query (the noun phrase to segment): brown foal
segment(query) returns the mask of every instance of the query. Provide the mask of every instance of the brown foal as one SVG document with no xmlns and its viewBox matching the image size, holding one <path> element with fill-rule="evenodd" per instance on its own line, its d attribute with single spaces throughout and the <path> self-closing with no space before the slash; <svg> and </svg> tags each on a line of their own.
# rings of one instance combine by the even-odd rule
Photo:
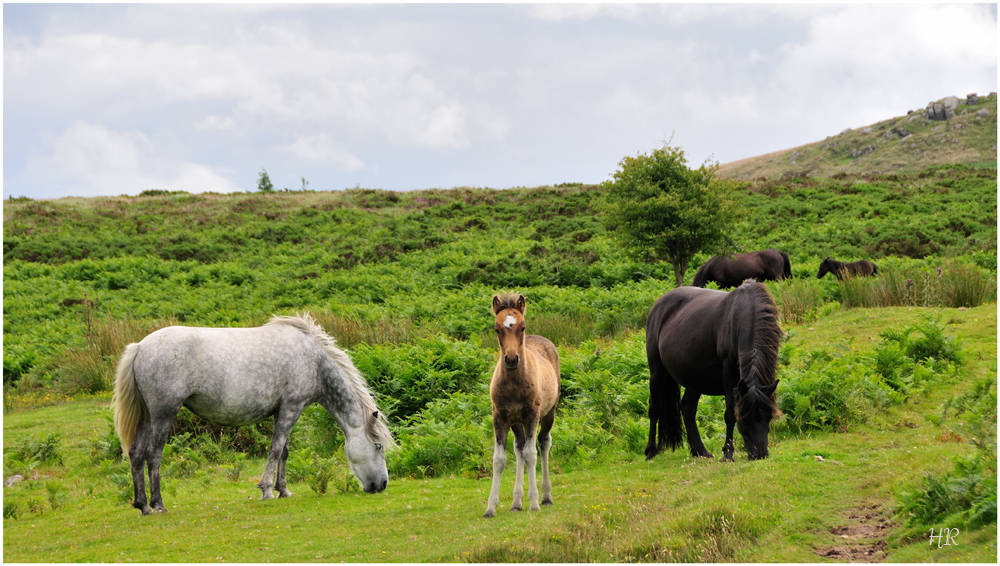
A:
<svg viewBox="0 0 1000 566">
<path fill-rule="evenodd" d="M 491 381 L 490 392 L 492 402 L 495 439 L 493 462 L 493 481 L 484 518 L 494 517 L 499 499 L 500 480 L 506 463 L 506 448 L 509 430 L 513 430 L 515 438 L 516 474 L 511 511 L 522 510 L 524 467 L 528 469 L 529 511 L 540 510 L 538 492 L 536 485 L 536 457 L 535 434 L 537 429 L 542 471 L 541 505 L 552 505 L 548 465 L 548 455 L 551 444 L 550 431 L 554 422 L 560 380 L 558 354 L 552 342 L 541 336 L 525 334 L 525 298 L 517 292 L 493 296 L 492 309 L 496 316 L 495 325 L 500 347 L 500 356 Z"/>
</svg>

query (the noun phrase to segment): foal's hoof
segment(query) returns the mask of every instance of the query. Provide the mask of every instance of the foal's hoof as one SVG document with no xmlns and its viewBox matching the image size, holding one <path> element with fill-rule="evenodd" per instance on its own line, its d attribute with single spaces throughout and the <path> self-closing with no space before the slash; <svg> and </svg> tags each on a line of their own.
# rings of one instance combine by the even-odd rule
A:
<svg viewBox="0 0 1000 566">
<path fill-rule="evenodd" d="M 495 510 L 491 510 L 489 509 L 484 513 L 483 518 L 494 518 L 495 516 Z"/>
<path fill-rule="evenodd" d="M 532 505 L 529 507 L 529 511 L 540 511 L 540 506 L 536 503 L 537 504 Z"/>
<path fill-rule="evenodd" d="M 161 504 L 157 504 L 153 509 L 155 513 L 166 513 L 167 509 Z"/>
<path fill-rule="evenodd" d="M 522 511 L 522 507 L 520 505 L 516 505 L 511 507 L 510 511 L 513 512 L 518 511 L 516 512 Z"/>
<path fill-rule="evenodd" d="M 541 505 L 544 506 L 551 506 L 553 505 L 553 501 L 549 498 L 545 498 L 547 499 L 542 500 Z"/>
<path fill-rule="evenodd" d="M 724 456 L 721 461 L 724 462 L 733 462 L 735 461 L 733 456 L 731 455 L 726 455 L 728 456 Z"/>
<path fill-rule="evenodd" d="M 287 498 L 292 496 L 293 494 L 289 490 L 285 489 L 281 489 L 280 491 L 279 489 L 279 498 Z"/>
<path fill-rule="evenodd" d="M 274 496 L 270 489 L 266 491 L 262 492 L 262 497 L 261 495 L 260 500 L 269 500 L 274 498 Z"/>
<path fill-rule="evenodd" d="M 148 506 L 144 506 L 139 510 L 141 511 L 141 515 L 145 516 L 146 515 L 150 515 L 154 513 L 153 509 L 147 505 Z"/>
</svg>

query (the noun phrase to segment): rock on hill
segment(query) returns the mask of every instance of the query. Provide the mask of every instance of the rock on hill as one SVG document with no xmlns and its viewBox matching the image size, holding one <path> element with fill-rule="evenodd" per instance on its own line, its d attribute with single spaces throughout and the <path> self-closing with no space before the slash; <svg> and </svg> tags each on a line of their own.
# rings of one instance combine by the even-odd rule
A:
<svg viewBox="0 0 1000 566">
<path fill-rule="evenodd" d="M 819 142 L 720 165 L 717 175 L 723 178 L 747 180 L 762 178 L 831 176 L 839 173 L 856 174 L 872 173 L 915 172 L 937 164 L 979 164 L 996 166 L 997 134 L 997 96 L 995 92 L 987 96 L 968 95 L 964 100 L 951 96 L 928 104 L 926 108 L 855 130 L 849 129 Z"/>
</svg>

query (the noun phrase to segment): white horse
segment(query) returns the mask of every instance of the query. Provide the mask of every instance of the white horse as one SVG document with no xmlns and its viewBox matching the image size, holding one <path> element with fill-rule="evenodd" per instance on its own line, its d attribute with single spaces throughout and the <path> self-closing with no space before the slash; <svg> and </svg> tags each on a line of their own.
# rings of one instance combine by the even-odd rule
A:
<svg viewBox="0 0 1000 566">
<path fill-rule="evenodd" d="M 306 406 L 318 401 L 340 425 L 346 437 L 344 450 L 351 469 L 367 493 L 384 491 L 388 481 L 384 450 L 396 444 L 362 377 L 345 352 L 335 347 L 335 341 L 307 315 L 294 317 L 274 317 L 264 326 L 256 328 L 203 328 L 176 326 L 159 329 L 138 343 L 128 344 L 118 365 L 112 404 L 115 428 L 130 459 L 134 488 L 134 507 L 146 514 L 165 511 L 160 492 L 159 468 L 168 433 L 181 405 L 210 422 L 230 426 L 244 426 L 274 416 L 274 431 L 265 469 L 258 486 L 264 500 L 273 498 L 272 486 L 281 498 L 293 495 L 286 489 L 285 469 L 290 431 Z M 147 505 L 144 468 L 148 464 L 151 499 Z"/>
</svg>

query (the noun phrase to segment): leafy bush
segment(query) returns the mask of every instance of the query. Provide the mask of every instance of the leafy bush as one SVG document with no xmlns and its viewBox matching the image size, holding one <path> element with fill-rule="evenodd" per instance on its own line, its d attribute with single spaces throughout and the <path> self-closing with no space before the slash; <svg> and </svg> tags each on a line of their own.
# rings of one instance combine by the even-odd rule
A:
<svg viewBox="0 0 1000 566">
<path fill-rule="evenodd" d="M 63 461 L 60 446 L 61 441 L 59 433 L 51 433 L 44 438 L 39 440 L 33 435 L 22 440 L 14 446 L 12 450 L 4 454 L 5 458 L 20 462 L 36 462 L 47 465 L 61 465 Z"/>
<path fill-rule="evenodd" d="M 925 475 L 920 486 L 902 491 L 898 497 L 897 515 L 905 518 L 905 525 L 915 531 L 925 531 L 928 525 L 951 527 L 974 527 L 995 522 L 997 518 L 997 456 L 996 447 L 997 419 L 995 378 L 988 377 L 976 381 L 973 388 L 957 399 L 949 399 L 942 407 L 942 415 L 935 424 L 943 427 L 949 411 L 953 412 L 953 418 L 962 418 L 954 430 L 963 434 L 975 448 L 975 453 L 954 457 L 952 470 L 940 475 Z"/>
<path fill-rule="evenodd" d="M 877 409 L 900 403 L 909 396 L 922 391 L 928 383 L 954 372 L 962 357 L 961 342 L 954 337 L 945 336 L 938 317 L 924 316 L 924 324 L 916 324 L 900 330 L 887 330 L 880 333 L 881 340 L 870 353 L 855 353 L 844 345 L 841 352 L 830 354 L 824 350 L 809 352 L 798 366 L 791 365 L 795 350 L 786 345 L 781 348 L 781 385 L 777 391 L 778 404 L 787 421 L 798 430 L 840 428 L 853 422 L 866 422 Z"/>
</svg>

